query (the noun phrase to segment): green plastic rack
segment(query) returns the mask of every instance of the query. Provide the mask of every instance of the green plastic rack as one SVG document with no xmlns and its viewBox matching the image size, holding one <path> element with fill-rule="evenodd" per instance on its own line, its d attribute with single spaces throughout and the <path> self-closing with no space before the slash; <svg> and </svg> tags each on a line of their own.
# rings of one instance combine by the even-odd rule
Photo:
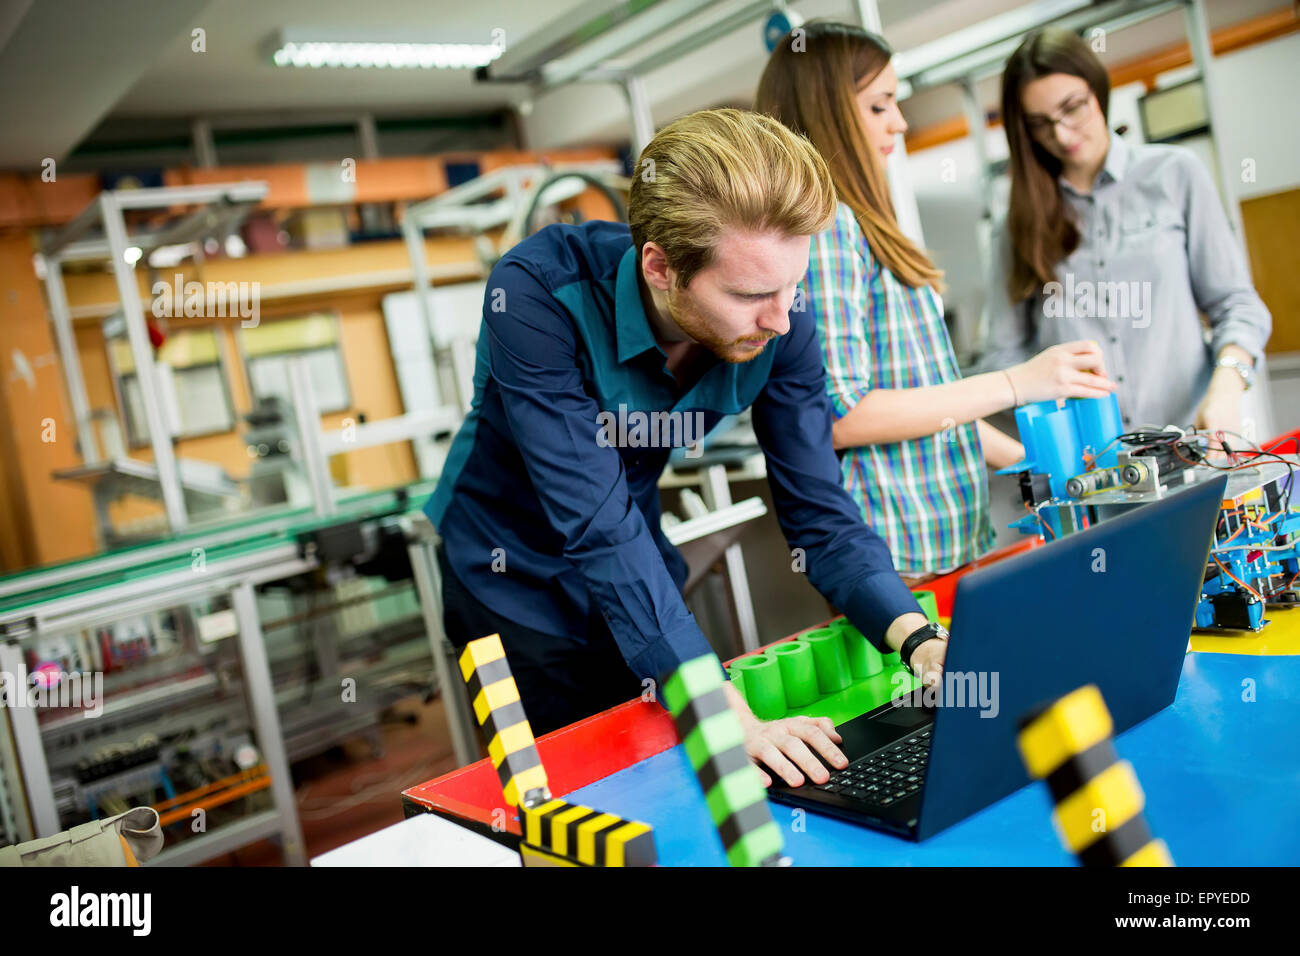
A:
<svg viewBox="0 0 1300 956">
<path fill-rule="evenodd" d="M 897 652 L 883 655 L 846 618 L 840 617 L 821 627 L 733 661 L 727 669 L 733 684 L 758 718 L 769 721 L 789 716 L 827 717 L 839 725 L 919 687 L 921 683 L 902 664 Z M 939 622 L 933 592 L 914 592 L 929 620 Z"/>
</svg>

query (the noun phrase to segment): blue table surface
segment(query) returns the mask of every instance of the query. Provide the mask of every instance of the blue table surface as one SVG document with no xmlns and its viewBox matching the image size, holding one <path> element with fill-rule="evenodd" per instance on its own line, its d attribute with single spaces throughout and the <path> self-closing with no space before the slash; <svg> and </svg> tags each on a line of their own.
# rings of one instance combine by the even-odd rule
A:
<svg viewBox="0 0 1300 956">
<path fill-rule="evenodd" d="M 1300 863 L 1300 657 L 1271 657 L 1194 653 L 1187 655 L 1175 703 L 1115 739 L 1119 757 L 1132 763 L 1146 797 L 1145 815 L 1154 835 L 1166 842 L 1177 865 L 1294 865 Z M 785 832 L 786 852 L 796 865 L 825 866 L 858 865 L 1072 865 L 1075 859 L 1062 847 L 1051 820 L 1051 802 L 1044 785 L 1035 782 L 920 844 L 811 812 L 771 803 L 772 813 Z M 661 865 L 726 865 L 726 860 L 683 747 L 677 746 L 567 795 L 569 800 L 653 825 Z"/>
</svg>

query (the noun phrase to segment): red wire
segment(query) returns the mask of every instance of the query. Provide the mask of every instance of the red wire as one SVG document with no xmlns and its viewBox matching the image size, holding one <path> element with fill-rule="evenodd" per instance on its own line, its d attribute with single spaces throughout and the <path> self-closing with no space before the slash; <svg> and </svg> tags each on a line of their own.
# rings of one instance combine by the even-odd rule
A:
<svg viewBox="0 0 1300 956">
<path fill-rule="evenodd" d="M 1053 541 L 1055 537 L 1055 534 L 1042 516 L 1037 512 L 1026 502 L 1024 502 L 1024 508 L 1036 517 L 1041 527 L 1045 530 Z"/>
<path fill-rule="evenodd" d="M 1261 601 L 1264 600 L 1263 596 L 1251 586 L 1246 584 L 1236 577 L 1219 559 L 1217 555 L 1212 555 L 1214 561 L 1224 573 L 1240 586 L 1248 591 Z"/>
</svg>

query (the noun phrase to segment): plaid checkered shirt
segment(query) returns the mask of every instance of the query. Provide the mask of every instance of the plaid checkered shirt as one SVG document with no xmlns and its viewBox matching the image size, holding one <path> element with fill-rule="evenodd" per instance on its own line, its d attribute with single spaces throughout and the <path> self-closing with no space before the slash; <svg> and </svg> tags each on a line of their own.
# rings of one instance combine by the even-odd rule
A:
<svg viewBox="0 0 1300 956">
<path fill-rule="evenodd" d="M 871 389 L 910 389 L 940 385 L 960 378 L 938 295 L 931 287 L 911 288 L 876 261 L 849 206 L 840 203 L 831 229 L 812 238 L 809 269 L 804 282 L 805 304 L 815 318 L 827 373 L 827 390 L 836 419 L 845 416 Z M 844 485 L 861 508 L 865 520 L 888 543 L 899 573 L 913 575 L 947 571 L 977 558 L 993 546 L 984 458 L 975 423 L 944 428 L 921 438 L 845 449 L 842 455 Z"/>
</svg>

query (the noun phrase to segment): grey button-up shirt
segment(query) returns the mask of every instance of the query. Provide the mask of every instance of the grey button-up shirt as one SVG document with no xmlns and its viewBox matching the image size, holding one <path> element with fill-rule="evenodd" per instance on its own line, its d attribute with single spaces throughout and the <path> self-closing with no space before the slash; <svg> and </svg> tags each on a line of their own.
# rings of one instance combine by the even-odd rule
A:
<svg viewBox="0 0 1300 956">
<path fill-rule="evenodd" d="M 1107 157 L 1090 194 L 1080 194 L 1062 178 L 1058 182 L 1081 234 L 1078 248 L 1056 266 L 1057 282 L 1047 284 L 1026 301 L 1012 305 L 1005 289 L 1011 261 L 1010 239 L 1004 223 L 996 230 L 985 317 L 989 347 L 978 365 L 982 369 L 1005 368 L 1057 343 L 1086 338 L 1099 342 L 1110 378 L 1116 382 L 1124 425 L 1190 425 L 1207 389 L 1220 348 L 1233 343 L 1259 359 L 1271 330 L 1271 316 L 1251 284 L 1244 259 L 1208 173 L 1192 152 L 1170 145 L 1129 145 L 1112 133 Z M 1208 319 L 1207 330 L 1198 311 Z"/>
</svg>

